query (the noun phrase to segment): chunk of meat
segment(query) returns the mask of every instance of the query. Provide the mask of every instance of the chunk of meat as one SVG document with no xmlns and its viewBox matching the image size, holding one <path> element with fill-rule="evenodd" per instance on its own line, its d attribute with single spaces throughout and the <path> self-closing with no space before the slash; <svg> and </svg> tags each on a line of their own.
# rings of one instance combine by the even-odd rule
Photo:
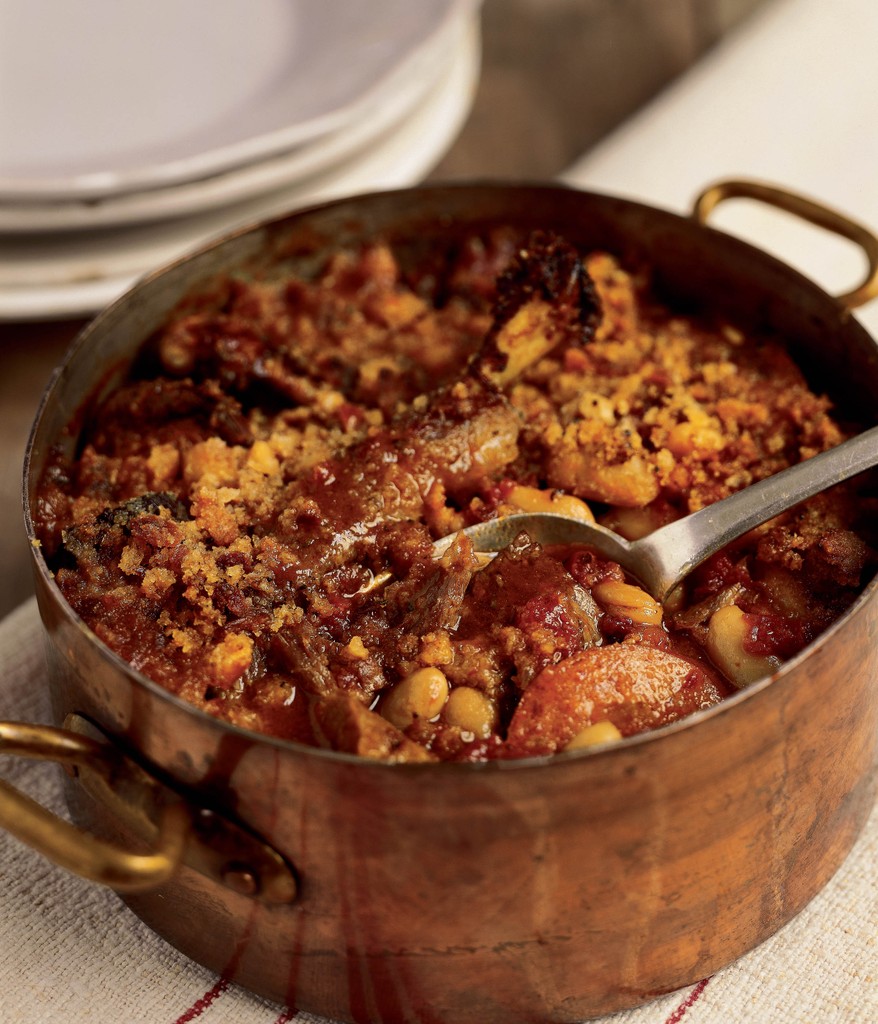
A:
<svg viewBox="0 0 878 1024">
<path fill-rule="evenodd" d="M 623 643 L 588 649 L 544 669 L 525 691 L 510 724 L 507 737 L 507 753 L 515 757 L 553 754 L 562 750 L 582 729 L 607 719 L 625 736 L 656 728 L 718 702 L 725 693 L 705 667 L 660 650 Z"/>
<path fill-rule="evenodd" d="M 449 495 L 468 496 L 481 481 L 498 476 L 517 455 L 518 418 L 502 397 L 475 381 L 465 381 L 444 394 L 419 418 L 376 433 L 338 457 L 322 462 L 292 491 L 289 513 L 282 519 L 279 532 L 286 540 L 312 545 L 308 559 L 315 568 L 342 562 L 367 540 L 373 540 L 379 527 L 389 522 L 420 519 L 433 487 L 442 487 Z"/>
<path fill-rule="evenodd" d="M 409 739 L 398 729 L 381 716 L 365 707 L 357 697 L 349 693 L 339 693 L 314 701 L 312 712 L 316 734 L 330 749 L 394 763 L 426 762 L 436 760 L 435 756 L 419 744 Z"/>
<path fill-rule="evenodd" d="M 581 344 L 593 336 L 600 319 L 600 304 L 595 287 L 575 250 L 559 237 L 536 231 L 499 279 L 492 325 L 471 365 L 474 372 L 498 388 L 504 388 L 538 360 L 564 343 Z"/>
<path fill-rule="evenodd" d="M 598 622 L 599 611 L 587 589 L 579 585 L 556 559 L 548 555 L 523 534 L 496 557 L 488 567 L 474 577 L 469 597 L 453 640 L 456 658 L 447 670 L 456 685 L 472 686 L 501 701 L 509 702 L 544 668 L 598 642 L 600 636 Z"/>
<path fill-rule="evenodd" d="M 291 494 L 291 511 L 282 524 L 286 539 L 310 546 L 312 568 L 316 571 L 358 552 L 382 522 L 421 519 L 429 495 L 438 486 L 452 499 L 462 502 L 498 479 L 517 456 L 521 417 L 499 390 L 550 351 L 563 344 L 580 344 L 592 335 L 598 317 L 595 291 L 574 248 L 559 240 L 538 237 L 520 253 L 499 283 L 494 319 L 481 348 L 461 379 L 437 391 L 409 414 L 345 450 L 342 455 L 319 464 Z"/>
<path fill-rule="evenodd" d="M 223 391 L 216 380 L 201 381 L 157 379 L 126 384 L 113 393 L 95 414 L 90 434 L 90 445 L 101 453 L 119 458 L 134 455 L 148 455 L 152 446 L 168 442 L 180 447 L 194 444 L 207 438 L 217 436 L 232 444 L 250 444 L 253 439 L 250 426 L 237 399 Z"/>
</svg>

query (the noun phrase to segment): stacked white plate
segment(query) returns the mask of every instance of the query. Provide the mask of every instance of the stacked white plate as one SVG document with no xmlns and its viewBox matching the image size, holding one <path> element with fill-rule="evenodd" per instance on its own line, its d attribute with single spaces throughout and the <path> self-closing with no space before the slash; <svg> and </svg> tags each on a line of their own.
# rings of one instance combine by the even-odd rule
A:
<svg viewBox="0 0 878 1024">
<path fill-rule="evenodd" d="M 125 291 L 138 277 L 231 228 L 339 195 L 415 184 L 431 170 L 453 142 L 469 111 L 479 74 L 478 0 L 149 0 L 94 0 L 53 6 L 51 18 L 32 0 L 0 1 L 0 320 L 32 320 L 89 315 Z"/>
</svg>

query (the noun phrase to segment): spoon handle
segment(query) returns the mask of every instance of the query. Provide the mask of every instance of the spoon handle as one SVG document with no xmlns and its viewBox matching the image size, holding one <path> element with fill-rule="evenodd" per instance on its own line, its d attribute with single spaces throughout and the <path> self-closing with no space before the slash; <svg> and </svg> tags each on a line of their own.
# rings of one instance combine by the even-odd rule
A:
<svg viewBox="0 0 878 1024">
<path fill-rule="evenodd" d="M 814 495 L 878 464 L 878 425 L 839 445 L 756 483 L 683 519 L 665 526 L 632 545 L 638 548 L 647 565 L 650 579 L 644 579 L 658 599 L 663 600 L 683 577 L 708 557 L 747 532 Z M 680 554 L 683 550 L 690 553 L 685 563 L 681 563 Z"/>
</svg>

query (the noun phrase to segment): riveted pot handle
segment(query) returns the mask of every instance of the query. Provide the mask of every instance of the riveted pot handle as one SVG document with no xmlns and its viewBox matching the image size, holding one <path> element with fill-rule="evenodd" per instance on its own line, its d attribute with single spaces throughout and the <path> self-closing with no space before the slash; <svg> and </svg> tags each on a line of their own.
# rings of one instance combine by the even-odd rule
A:
<svg viewBox="0 0 878 1024">
<path fill-rule="evenodd" d="M 147 842 L 154 851 L 148 854 L 130 853 L 100 839 L 58 817 L 6 782 L 0 781 L 0 826 L 56 863 L 81 876 L 123 892 L 141 892 L 160 886 L 185 866 L 223 886 L 267 904 L 290 904 L 297 896 L 297 881 L 292 867 L 277 851 L 241 824 L 209 808 L 191 802 L 126 755 L 96 725 L 77 715 L 68 715 L 63 729 L 0 720 L 0 754 L 59 762 L 73 775 L 101 814 L 120 824 L 122 830 Z"/>
<path fill-rule="evenodd" d="M 189 827 L 189 815 L 183 802 L 174 803 L 162 809 L 156 850 L 150 854 L 133 854 L 96 838 L 58 817 L 5 781 L 0 781 L 0 826 L 54 862 L 78 875 L 122 892 L 138 892 L 154 888 L 169 879 L 180 865 Z M 0 753 L 60 763 L 75 771 L 97 768 L 103 764 L 103 751 L 100 744 L 85 736 L 79 736 L 65 730 L 14 722 L 0 722 Z"/>
<path fill-rule="evenodd" d="M 749 198 L 783 210 L 822 228 L 845 238 L 860 246 L 865 255 L 868 267 L 866 276 L 862 283 L 852 290 L 836 297 L 846 309 L 854 309 L 866 303 L 878 295 L 878 237 L 873 232 L 842 214 L 816 201 L 781 188 L 757 182 L 742 180 L 724 180 L 709 186 L 696 199 L 693 210 L 693 218 L 705 225 L 711 212 L 723 201 L 734 198 Z"/>
</svg>

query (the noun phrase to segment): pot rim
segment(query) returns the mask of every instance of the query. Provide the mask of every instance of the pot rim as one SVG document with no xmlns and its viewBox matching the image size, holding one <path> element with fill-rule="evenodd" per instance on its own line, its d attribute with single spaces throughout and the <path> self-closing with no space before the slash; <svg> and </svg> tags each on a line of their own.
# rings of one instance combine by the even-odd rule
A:
<svg viewBox="0 0 878 1024">
<path fill-rule="evenodd" d="M 107 319 L 153 281 L 175 272 L 180 266 L 244 236 L 330 208 L 381 197 L 435 193 L 443 191 L 538 191 L 542 193 L 577 194 L 600 200 L 609 200 L 632 208 L 678 220 L 684 216 L 629 198 L 579 189 L 568 184 L 501 180 L 475 180 L 376 191 L 325 201 L 240 226 L 193 249 L 143 276 L 81 329 L 47 382 L 33 420 L 24 454 L 22 482 L 22 508 L 27 537 L 35 569 L 68 620 L 96 647 L 98 653 L 144 690 L 224 734 L 307 757 L 374 770 L 413 773 L 524 772 L 591 759 L 621 757 L 635 747 L 660 743 L 718 716 L 731 713 L 744 702 L 755 699 L 774 684 L 778 684 L 832 638 L 878 591 L 877 573 L 847 609 L 800 652 L 784 662 L 778 670 L 724 698 L 720 702 L 655 729 L 625 737 L 608 745 L 530 757 L 469 762 L 395 763 L 319 747 L 247 729 L 211 715 L 161 686 L 138 670 L 109 647 L 86 624 L 63 597 L 48 566 L 35 531 L 30 494 L 36 435 L 66 366 L 74 361 Z M 737 245 L 783 268 L 807 287 L 831 298 L 819 285 L 771 253 L 703 223 L 698 229 L 723 238 L 724 244 Z"/>
</svg>

